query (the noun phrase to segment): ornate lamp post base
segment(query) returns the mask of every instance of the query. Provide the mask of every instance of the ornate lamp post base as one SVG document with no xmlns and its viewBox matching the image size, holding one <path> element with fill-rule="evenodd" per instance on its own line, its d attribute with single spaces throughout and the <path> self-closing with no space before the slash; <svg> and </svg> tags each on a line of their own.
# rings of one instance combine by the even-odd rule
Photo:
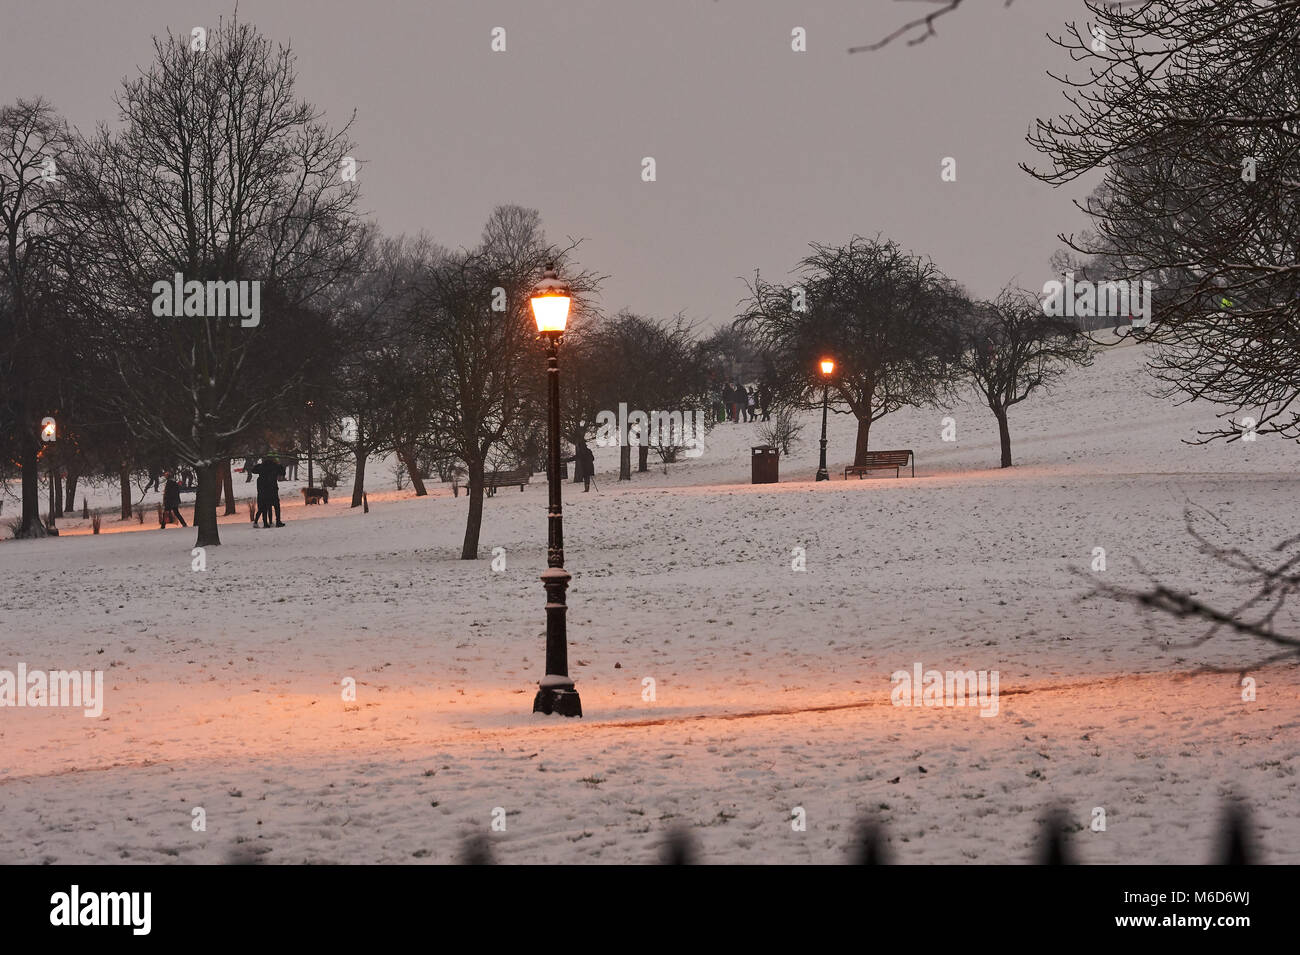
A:
<svg viewBox="0 0 1300 955">
<path fill-rule="evenodd" d="M 580 697 L 570 678 L 548 676 L 543 678 L 534 701 L 533 713 L 556 714 L 567 717 L 582 717 Z M 565 681 L 561 684 L 547 685 L 548 680 Z"/>
<path fill-rule="evenodd" d="M 540 575 L 546 592 L 546 669 L 535 698 L 533 713 L 554 714 L 567 717 L 581 717 L 582 713 L 579 695 L 568 672 L 567 654 L 566 591 L 572 576 L 563 567 L 562 531 L 560 507 L 557 503 L 550 512 L 554 545 L 548 548 L 548 568 Z M 551 487 L 558 497 L 559 484 L 557 480 Z M 552 473 L 558 474 L 558 467 L 554 467 Z M 552 445 L 558 449 L 558 439 Z"/>
</svg>

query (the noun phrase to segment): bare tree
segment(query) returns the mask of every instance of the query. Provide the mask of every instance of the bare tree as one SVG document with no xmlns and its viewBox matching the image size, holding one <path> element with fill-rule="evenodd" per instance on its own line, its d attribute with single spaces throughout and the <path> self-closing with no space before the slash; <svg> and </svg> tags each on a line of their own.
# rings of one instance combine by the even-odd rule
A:
<svg viewBox="0 0 1300 955">
<path fill-rule="evenodd" d="M 752 334 L 776 373 L 781 398 L 811 407 L 820 404 L 822 384 L 815 372 L 817 360 L 829 354 L 837 364 L 830 391 L 834 406 L 844 405 L 858 420 L 855 460 L 859 464 L 868 450 L 871 424 L 901 407 L 933 404 L 950 389 L 955 374 L 949 328 L 965 302 L 959 290 L 928 260 L 905 252 L 894 241 L 855 237 L 843 247 L 812 244 L 813 252 L 800 263 L 801 280 L 791 285 L 769 283 L 756 276 L 736 325 Z"/>
<path fill-rule="evenodd" d="M 707 357 L 692 328 L 680 314 L 670 322 L 654 319 L 624 311 L 599 325 L 585 340 L 586 391 L 578 394 L 586 402 L 577 412 L 586 426 L 582 438 L 590 438 L 597 429 L 599 412 L 617 415 L 621 403 L 630 411 L 680 413 L 684 416 L 702 406 L 709 398 L 709 371 Z M 652 448 L 663 462 L 672 464 L 686 447 L 685 437 L 703 439 L 701 435 L 666 434 L 662 427 L 638 437 L 638 471 L 646 471 L 648 454 Z M 629 435 L 620 435 L 620 480 L 631 479 L 631 446 Z"/>
<path fill-rule="evenodd" d="M 579 324 L 592 309 L 589 297 L 595 290 L 595 277 L 565 267 L 568 251 L 548 244 L 536 216 L 509 206 L 495 209 L 484 233 L 485 243 L 474 249 L 448 253 L 429 263 L 420 273 L 409 316 L 410 337 L 423 369 L 429 413 L 428 433 L 434 447 L 453 453 L 466 467 L 468 483 L 468 512 L 461 558 L 477 560 L 484 496 L 486 462 L 504 438 L 521 420 L 539 421 L 537 396 L 542 393 L 545 363 L 528 299 L 548 262 L 556 262 L 574 291 L 569 323 Z"/>
<path fill-rule="evenodd" d="M 982 396 L 998 423 L 1001 448 L 1001 468 L 1012 467 L 1012 460 L 1008 413 L 1010 408 L 1026 399 L 1036 390 L 1045 390 L 1072 365 L 1086 365 L 1092 362 L 1092 351 L 1088 340 L 1073 324 L 1044 315 L 1042 304 L 1033 294 L 1022 289 L 1005 288 L 994 302 L 978 303 L 964 319 L 957 332 L 961 350 L 956 364 Z"/>
<path fill-rule="evenodd" d="M 792 453 L 792 449 L 800 443 L 799 436 L 805 425 L 794 418 L 791 409 L 783 407 L 777 410 L 771 420 L 760 425 L 758 429 L 759 438 L 766 444 L 778 448 L 782 455 L 788 456 Z"/>
<path fill-rule="evenodd" d="M 1087 5 L 1095 21 L 1088 30 L 1073 23 L 1054 41 L 1087 71 L 1082 77 L 1060 78 L 1071 109 L 1059 118 L 1040 119 L 1028 140 L 1048 159 L 1048 168 L 1023 167 L 1041 180 L 1058 186 L 1104 170 L 1104 186 L 1079 205 L 1094 218 L 1095 230 L 1081 237 L 1060 237 L 1081 255 L 1103 257 L 1116 278 L 1157 281 L 1149 336 L 1154 343 L 1152 369 L 1168 394 L 1225 405 L 1224 424 L 1203 439 L 1239 438 L 1243 430 L 1237 419 L 1247 412 L 1259 422 L 1255 430 L 1300 437 L 1300 232 L 1296 230 L 1300 181 L 1294 172 L 1300 153 L 1300 0 L 1152 0 L 1120 9 L 1095 1 Z"/>
<path fill-rule="evenodd" d="M 1196 542 L 1200 552 L 1214 560 L 1226 570 L 1241 575 L 1251 592 L 1234 605 L 1225 607 L 1215 606 L 1198 598 L 1194 593 L 1160 582 L 1138 565 L 1139 569 L 1150 582 L 1148 589 L 1136 589 L 1111 585 L 1096 586 L 1091 593 L 1133 603 L 1182 620 L 1205 623 L 1206 629 L 1186 646 L 1199 647 L 1225 632 L 1234 632 L 1254 637 L 1273 648 L 1273 653 L 1252 665 L 1263 665 L 1287 658 L 1300 657 L 1300 633 L 1282 630 L 1289 621 L 1294 626 L 1294 611 L 1287 604 L 1300 587 L 1300 535 L 1287 538 L 1271 548 L 1279 557 L 1273 561 L 1255 556 L 1238 547 L 1213 541 L 1196 527 L 1193 510 L 1189 506 L 1184 515 L 1188 532 Z"/>
<path fill-rule="evenodd" d="M 396 314 L 396 321 L 386 325 L 390 343 L 387 374 L 392 385 L 392 400 L 387 409 L 388 426 L 393 450 L 406 469 L 417 497 L 427 495 L 420 459 L 428 457 L 420 452 L 429 446 L 428 426 L 432 416 L 430 391 L 425 386 L 427 370 L 423 365 L 417 343 L 410 337 L 411 325 L 405 318 L 419 293 L 420 273 L 427 263 L 446 254 L 424 235 L 413 239 L 400 238 L 385 257 L 392 264 L 395 280 L 392 308 Z"/>
<path fill-rule="evenodd" d="M 716 388 L 729 379 L 743 378 L 752 373 L 767 374 L 770 370 L 749 330 L 735 324 L 727 324 L 716 329 L 701 342 L 701 347 L 713 378 L 713 384 Z"/>
<path fill-rule="evenodd" d="M 155 62 L 118 93 L 121 131 L 102 129 L 88 146 L 76 178 L 84 205 L 86 234 L 79 271 L 86 281 L 85 303 L 100 315 L 102 345 L 118 361 L 120 407 L 138 434 L 164 436 L 174 456 L 195 469 L 198 479 L 195 519 L 198 546 L 220 544 L 216 514 L 218 470 L 242 439 L 287 407 L 304 403 L 298 390 L 311 363 L 325 359 L 330 330 L 326 317 L 335 285 L 355 268 L 361 236 L 353 213 L 357 185 L 343 180 L 341 166 L 353 151 L 345 133 L 329 130 L 316 109 L 295 95 L 296 61 L 289 47 L 277 47 L 250 26 L 232 19 L 209 31 L 205 50 L 192 49 L 189 35 L 155 38 Z M 260 293 L 260 314 L 253 322 L 192 307 L 187 284 L 183 316 L 158 308 L 157 282 L 171 283 L 176 273 L 185 281 L 228 290 L 240 282 Z"/>
<path fill-rule="evenodd" d="M 39 516 L 38 462 L 42 452 L 41 421 L 57 409 L 59 385 L 52 363 L 64 342 L 67 310 L 60 306 L 62 239 L 66 216 L 66 178 L 71 136 L 63 120 L 45 100 L 19 100 L 13 105 L 0 107 L 0 446 L 11 449 L 21 468 L 22 514 L 16 537 L 40 537 L 47 532 Z"/>
<path fill-rule="evenodd" d="M 363 506 L 366 463 L 372 456 L 395 450 L 423 494 L 414 458 L 416 412 L 422 408 L 422 379 L 426 371 L 420 367 L 407 335 L 411 327 L 405 318 L 415 301 L 420 271 L 437 251 L 425 237 L 385 239 L 369 234 L 361 268 L 342 296 L 337 318 L 342 347 L 331 371 L 331 383 L 319 393 L 338 414 L 338 426 L 327 428 L 329 441 L 353 456 L 354 476 L 351 507 Z"/>
</svg>

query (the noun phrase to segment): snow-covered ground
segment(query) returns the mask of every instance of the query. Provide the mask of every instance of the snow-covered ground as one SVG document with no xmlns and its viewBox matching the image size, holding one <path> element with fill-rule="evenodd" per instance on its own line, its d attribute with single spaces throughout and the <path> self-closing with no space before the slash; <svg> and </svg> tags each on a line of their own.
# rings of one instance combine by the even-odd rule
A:
<svg viewBox="0 0 1300 955">
<path fill-rule="evenodd" d="M 1120 347 L 1012 411 L 1014 470 L 999 470 L 995 420 L 978 405 L 892 414 L 873 428 L 872 447 L 915 449 L 918 476 L 814 483 L 819 415 L 812 415 L 778 486 L 747 483 L 757 425 L 718 425 L 699 459 L 616 482 L 616 450 L 598 450 L 599 491 L 565 485 L 570 657 L 586 715 L 579 721 L 530 714 L 544 659 L 545 484 L 541 475 L 523 492 L 506 488 L 486 502 L 480 561 L 458 560 L 467 500 L 436 484 L 425 499 L 395 489 L 388 462 L 371 467 L 369 515 L 350 508 L 342 487 L 327 506 L 304 508 L 292 485 L 284 490 L 286 528 L 253 531 L 244 514 L 223 521 L 222 542 L 192 571 L 193 531 L 116 521 L 113 484 L 88 492 L 107 511 L 102 535 L 64 519 L 59 539 L 0 544 L 0 669 L 104 669 L 107 700 L 98 719 L 70 709 L 0 708 L 0 862 L 211 862 L 250 852 L 274 863 L 453 861 L 467 836 L 486 835 L 499 862 L 652 862 L 668 829 L 688 826 L 705 862 L 831 862 L 843 860 L 856 820 L 869 813 L 883 822 L 898 862 L 1026 861 L 1043 811 L 1060 805 L 1079 828 L 1071 840 L 1083 862 L 1205 862 L 1225 797 L 1246 797 L 1266 862 L 1300 862 L 1300 670 L 1293 664 L 1253 667 L 1269 650 L 1249 638 L 1223 635 L 1196 649 L 1183 646 L 1201 631 L 1087 594 L 1094 582 L 1141 584 L 1139 570 L 1230 605 L 1243 584 L 1197 551 L 1183 524 L 1190 505 L 1207 533 L 1259 554 L 1296 531 L 1297 445 L 1274 438 L 1197 447 L 1184 443 L 1214 422 L 1211 406 L 1179 406 L 1151 397 L 1139 347 Z M 890 706 L 891 674 L 920 662 L 926 669 L 999 671 L 999 711 Z M 831 471 L 852 459 L 853 420 L 832 416 Z M 1246 703 L 1236 673 L 1196 672 L 1201 665 L 1245 666 L 1259 688 Z M 956 419 L 957 442 L 940 440 L 944 416 Z M 1107 831 L 1090 831 L 1094 807 L 1105 808 Z M 805 808 L 807 831 L 791 828 L 793 807 Z M 356 679 L 356 702 L 341 698 L 345 677 Z M 1092 571 L 1095 547 L 1106 549 L 1106 571 Z M 205 810 L 207 831 L 192 830 L 194 808 Z M 493 549 L 504 548 L 505 570 L 492 570 Z M 505 832 L 491 831 L 496 809 L 504 810 Z M 807 570 L 791 569 L 801 547 Z"/>
</svg>

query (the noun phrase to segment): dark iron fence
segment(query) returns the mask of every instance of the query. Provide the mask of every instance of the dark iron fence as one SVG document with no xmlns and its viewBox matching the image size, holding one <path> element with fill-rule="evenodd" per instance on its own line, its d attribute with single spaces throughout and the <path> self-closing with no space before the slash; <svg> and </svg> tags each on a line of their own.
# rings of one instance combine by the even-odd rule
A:
<svg viewBox="0 0 1300 955">
<path fill-rule="evenodd" d="M 1251 865 L 1260 862 L 1250 837 L 1247 812 L 1241 804 L 1232 802 L 1225 807 L 1220 820 L 1217 846 L 1207 865 Z M 1076 864 L 1068 837 L 1071 828 L 1064 813 L 1058 810 L 1047 813 L 1040 824 L 1040 832 L 1033 858 L 1024 860 L 1026 864 L 1047 865 Z M 847 848 L 846 863 L 858 865 L 881 865 L 908 861 L 895 858 L 883 823 L 867 818 L 858 825 L 855 839 Z M 677 828 L 670 832 L 660 848 L 659 863 L 669 865 L 687 865 L 702 862 L 699 851 L 687 828 Z M 485 865 L 498 863 L 490 838 L 481 834 L 468 838 L 461 846 L 458 863 L 465 865 Z M 227 864 L 261 864 L 262 857 L 235 849 L 227 858 Z"/>
<path fill-rule="evenodd" d="M 1218 845 L 1208 865 L 1249 865 L 1258 861 L 1247 834 L 1248 825 L 1246 811 L 1239 804 L 1231 803 L 1225 809 L 1220 820 Z M 1076 864 L 1068 839 L 1068 823 L 1064 813 L 1055 811 L 1047 814 L 1040 824 L 1040 835 L 1033 859 L 1025 860 L 1027 864 L 1048 865 Z M 907 861 L 894 858 L 883 824 L 873 820 L 865 820 L 859 824 L 856 839 L 848 848 L 846 862 L 857 865 L 880 865 Z M 661 848 L 659 862 L 668 865 L 698 864 L 701 860 L 697 846 L 686 829 L 679 828 L 671 831 Z M 467 840 L 463 845 L 459 863 L 472 865 L 492 864 L 497 861 L 489 839 L 480 835 Z"/>
</svg>

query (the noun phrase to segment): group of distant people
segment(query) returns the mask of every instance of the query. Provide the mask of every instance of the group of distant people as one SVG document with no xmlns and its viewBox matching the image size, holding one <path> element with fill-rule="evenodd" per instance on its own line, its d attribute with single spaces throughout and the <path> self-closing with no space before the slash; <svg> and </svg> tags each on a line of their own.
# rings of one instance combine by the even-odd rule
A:
<svg viewBox="0 0 1300 955">
<path fill-rule="evenodd" d="M 281 518 L 281 505 L 278 488 L 279 482 L 288 479 L 296 479 L 297 461 L 292 457 L 288 466 L 281 464 L 275 455 L 261 457 L 260 463 L 250 457 L 245 460 L 246 483 L 257 476 L 257 506 L 252 523 L 255 528 L 261 523 L 262 527 L 270 527 L 273 515 L 276 527 L 286 527 Z M 169 470 L 161 472 L 162 490 L 163 525 L 174 522 L 183 527 L 189 526 L 180 512 L 182 490 L 193 490 L 193 483 L 183 484 L 177 480 L 178 475 L 185 479 L 185 468 L 177 471 Z M 157 487 L 159 482 L 157 475 L 150 487 Z"/>
<path fill-rule="evenodd" d="M 729 381 L 723 385 L 719 397 L 719 421 L 731 421 L 735 423 L 757 421 L 760 415 L 762 421 L 770 421 L 771 393 L 766 382 L 756 387 L 751 383 L 748 387 Z"/>
<path fill-rule="evenodd" d="M 287 478 L 288 469 L 280 463 L 274 454 L 262 458 L 260 463 L 249 465 L 249 459 L 245 461 L 245 475 L 257 475 L 257 508 L 251 523 L 255 529 L 261 519 L 263 528 L 271 527 L 270 519 L 273 511 L 277 528 L 286 526 L 281 519 L 281 504 L 278 491 L 279 482 Z M 296 457 L 293 461 L 293 469 L 296 473 Z"/>
</svg>

